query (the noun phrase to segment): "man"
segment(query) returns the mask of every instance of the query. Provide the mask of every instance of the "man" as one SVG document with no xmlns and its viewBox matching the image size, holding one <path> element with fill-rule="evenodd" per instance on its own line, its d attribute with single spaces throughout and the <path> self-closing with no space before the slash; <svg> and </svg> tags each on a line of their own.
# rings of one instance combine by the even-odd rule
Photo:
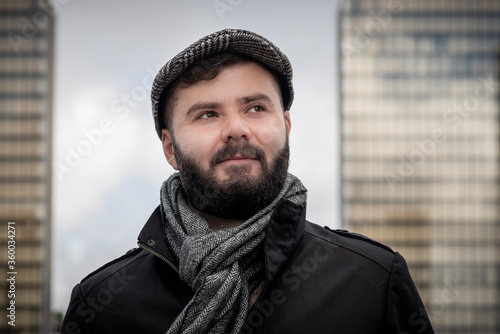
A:
<svg viewBox="0 0 500 334">
<path fill-rule="evenodd" d="M 250 31 L 226 29 L 206 36 L 177 55 L 160 70 L 153 83 L 152 100 L 155 124 L 168 163 L 177 171 L 162 186 L 160 203 L 139 235 L 138 248 L 92 273 L 74 288 L 62 329 L 63 333 L 408 333 L 433 333 L 428 317 L 402 257 L 389 248 L 364 237 L 344 231 L 332 231 L 305 220 L 306 189 L 296 177 L 288 173 L 290 120 L 289 111 L 293 100 L 292 71 L 288 58 L 268 40 Z"/>
</svg>

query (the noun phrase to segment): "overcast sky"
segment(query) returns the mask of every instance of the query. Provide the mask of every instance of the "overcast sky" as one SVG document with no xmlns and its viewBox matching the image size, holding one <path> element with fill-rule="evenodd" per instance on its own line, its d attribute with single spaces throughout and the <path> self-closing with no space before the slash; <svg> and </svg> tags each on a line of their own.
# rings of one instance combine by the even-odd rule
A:
<svg viewBox="0 0 500 334">
<path fill-rule="evenodd" d="M 159 203 L 160 185 L 173 171 L 164 158 L 160 141 L 155 134 L 149 97 L 152 80 L 158 69 L 177 53 L 201 37 L 224 28 L 241 28 L 251 30 L 268 38 L 288 55 L 294 69 L 295 100 L 291 110 L 292 119 L 290 172 L 299 177 L 308 189 L 308 219 L 321 225 L 340 227 L 339 200 L 338 99 L 337 28 L 339 0 L 304 1 L 198 0 L 101 1 L 93 0 L 64 0 L 65 4 L 56 5 L 54 149 L 54 164 L 52 306 L 54 310 L 66 311 L 72 287 L 90 272 L 135 247 L 138 234 L 151 213 Z"/>
</svg>

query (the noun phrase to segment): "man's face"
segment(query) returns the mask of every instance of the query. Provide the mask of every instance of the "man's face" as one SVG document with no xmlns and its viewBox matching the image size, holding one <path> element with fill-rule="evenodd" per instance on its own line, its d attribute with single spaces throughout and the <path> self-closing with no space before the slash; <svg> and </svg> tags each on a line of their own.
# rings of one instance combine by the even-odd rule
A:
<svg viewBox="0 0 500 334">
<path fill-rule="evenodd" d="M 173 134 L 164 129 L 162 135 L 163 148 L 168 161 L 174 169 L 179 170 L 183 187 L 191 204 L 201 211 L 223 218 L 247 218 L 274 199 L 283 185 L 288 165 L 288 137 L 291 125 L 288 111 L 283 112 L 278 84 L 270 73 L 255 63 L 239 63 L 225 68 L 212 80 L 198 82 L 186 88 L 178 88 L 175 93 L 175 101 L 171 117 Z"/>
</svg>

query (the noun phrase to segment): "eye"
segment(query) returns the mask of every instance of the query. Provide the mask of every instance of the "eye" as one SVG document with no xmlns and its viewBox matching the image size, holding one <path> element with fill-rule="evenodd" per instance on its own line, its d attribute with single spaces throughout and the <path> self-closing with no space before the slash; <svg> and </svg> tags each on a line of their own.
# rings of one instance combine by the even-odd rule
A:
<svg viewBox="0 0 500 334">
<path fill-rule="evenodd" d="M 259 105 L 257 105 L 250 107 L 248 110 L 248 111 L 253 112 L 260 112 L 265 111 L 265 108 L 263 106 Z"/>
<path fill-rule="evenodd" d="M 199 119 L 208 119 L 210 118 L 217 117 L 217 114 L 213 111 L 207 111 L 202 113 L 196 118 Z"/>
</svg>

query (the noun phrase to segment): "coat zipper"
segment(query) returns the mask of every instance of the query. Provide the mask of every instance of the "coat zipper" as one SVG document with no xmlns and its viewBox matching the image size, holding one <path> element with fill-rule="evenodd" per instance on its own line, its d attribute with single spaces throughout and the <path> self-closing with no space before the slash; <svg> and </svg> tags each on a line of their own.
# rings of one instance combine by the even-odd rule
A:
<svg viewBox="0 0 500 334">
<path fill-rule="evenodd" d="M 251 306 L 249 310 L 248 315 L 252 314 L 257 308 L 260 303 L 260 301 L 261 297 L 267 286 L 267 280 L 266 280 L 262 287 L 262 288 L 259 293 L 255 301 Z"/>
<path fill-rule="evenodd" d="M 138 243 L 139 247 L 157 257 L 163 261 L 172 268 L 175 272 L 179 274 L 179 270 L 172 262 L 162 255 L 149 247 L 142 243 Z M 256 311 L 260 303 L 262 296 L 268 285 L 268 281 L 266 280 L 257 298 L 253 304 L 250 308 L 248 313 L 247 320 L 251 315 L 252 313 Z"/>
<path fill-rule="evenodd" d="M 148 252 L 157 257 L 166 263 L 178 274 L 179 274 L 179 270 L 172 262 L 162 255 L 149 247 L 142 243 L 138 243 L 139 247 L 143 249 Z"/>
</svg>

